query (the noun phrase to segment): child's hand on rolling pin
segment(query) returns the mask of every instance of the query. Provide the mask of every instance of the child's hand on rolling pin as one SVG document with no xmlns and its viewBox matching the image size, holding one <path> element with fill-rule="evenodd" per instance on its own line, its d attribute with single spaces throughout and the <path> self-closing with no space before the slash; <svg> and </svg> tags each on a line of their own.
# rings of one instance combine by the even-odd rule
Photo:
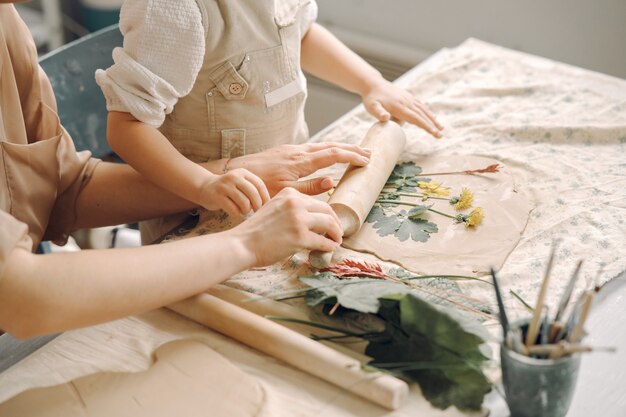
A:
<svg viewBox="0 0 626 417">
<path fill-rule="evenodd" d="M 214 210 L 221 209 L 227 212 L 231 216 L 245 215 L 252 211 L 256 211 L 269 201 L 270 197 L 267 189 L 264 183 L 259 177 L 247 170 L 241 168 L 231 170 L 221 175 L 209 175 L 203 181 L 201 188 L 199 199 L 200 204 L 208 210 Z"/>
<path fill-rule="evenodd" d="M 408 122 L 422 128 L 436 138 L 442 138 L 441 131 L 443 127 L 437 120 L 433 113 L 428 109 L 426 105 L 405 90 L 382 78 L 371 84 L 369 89 L 362 96 L 362 100 L 365 107 L 368 112 L 379 120 L 384 122 L 393 118 L 400 122 Z"/>
</svg>

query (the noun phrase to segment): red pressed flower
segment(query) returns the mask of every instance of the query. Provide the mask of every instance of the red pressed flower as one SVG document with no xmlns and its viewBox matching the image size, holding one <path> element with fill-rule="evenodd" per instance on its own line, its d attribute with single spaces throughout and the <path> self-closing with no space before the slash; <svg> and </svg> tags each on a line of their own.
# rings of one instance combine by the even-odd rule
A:
<svg viewBox="0 0 626 417">
<path fill-rule="evenodd" d="M 501 165 L 497 164 L 493 164 L 481 169 L 458 171 L 446 172 L 424 173 L 420 173 L 418 177 L 425 177 L 439 175 L 457 175 L 461 174 L 472 175 L 483 173 L 495 173 L 500 172 Z"/>
<path fill-rule="evenodd" d="M 492 164 L 485 168 L 476 170 L 469 170 L 463 171 L 467 174 L 472 175 L 480 173 L 494 173 L 499 172 L 500 167 L 499 164 Z"/>
<path fill-rule="evenodd" d="M 336 264 L 320 270 L 322 272 L 331 272 L 340 278 L 343 277 L 368 277 L 384 279 L 393 278 L 383 272 L 383 271 L 380 265 L 363 261 L 358 261 L 349 259 L 345 259 Z"/>
</svg>

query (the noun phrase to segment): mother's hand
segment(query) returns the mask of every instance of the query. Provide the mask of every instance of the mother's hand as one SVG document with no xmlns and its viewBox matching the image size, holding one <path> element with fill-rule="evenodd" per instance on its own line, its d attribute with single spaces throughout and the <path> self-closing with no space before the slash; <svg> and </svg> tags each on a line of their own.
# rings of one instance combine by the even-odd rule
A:
<svg viewBox="0 0 626 417">
<path fill-rule="evenodd" d="M 283 145 L 258 153 L 235 158 L 228 164 L 230 168 L 245 168 L 260 177 L 265 183 L 272 197 L 285 187 L 291 187 L 305 194 L 314 195 L 327 191 L 333 187 L 333 179 L 326 176 L 300 181 L 300 178 L 310 175 L 320 169 L 328 167 L 336 163 L 348 163 L 359 166 L 363 166 L 369 163 L 370 151 L 355 145 L 327 142 L 296 145 Z"/>
</svg>

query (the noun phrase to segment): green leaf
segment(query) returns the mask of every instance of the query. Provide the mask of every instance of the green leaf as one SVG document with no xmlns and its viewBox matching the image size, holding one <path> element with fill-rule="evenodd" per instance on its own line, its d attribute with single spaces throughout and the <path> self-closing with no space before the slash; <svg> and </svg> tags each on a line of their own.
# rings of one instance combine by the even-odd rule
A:
<svg viewBox="0 0 626 417">
<path fill-rule="evenodd" d="M 486 359 L 484 352 L 484 343 L 487 337 L 486 332 L 480 324 L 460 315 L 452 309 L 435 305 L 413 294 L 382 298 L 379 313 L 386 321 L 386 336 L 370 340 L 365 353 L 374 358 L 371 364 L 386 369 L 394 369 L 402 375 L 419 383 L 424 395 L 434 406 L 444 409 L 453 404 L 462 410 L 479 410 L 485 394 L 490 391 L 490 384 L 480 368 Z M 432 369 L 425 369 L 424 363 L 430 363 Z M 410 363 L 420 364 L 412 369 Z"/>
<path fill-rule="evenodd" d="M 410 237 L 413 241 L 426 242 L 429 238 L 431 233 L 439 232 L 436 224 L 418 217 L 414 218 L 409 217 L 412 211 L 412 209 L 408 214 L 404 209 L 394 214 L 387 215 L 379 205 L 375 205 L 370 212 L 365 222 L 373 223 L 372 227 L 376 230 L 379 235 L 383 237 L 393 235 L 400 241 L 406 241 Z M 418 206 L 417 209 L 424 207 L 429 208 L 428 206 Z"/>
<path fill-rule="evenodd" d="M 407 163 L 398 164 L 394 169 L 391 174 L 390 179 L 403 178 L 411 178 L 415 177 L 421 173 L 422 171 L 421 167 L 417 166 L 412 162 L 405 162 Z"/>
<path fill-rule="evenodd" d="M 299 280 L 315 289 L 306 293 L 305 300 L 309 306 L 314 306 L 323 303 L 329 303 L 333 304 L 337 302 L 343 307 L 358 311 L 364 313 L 376 313 L 380 306 L 379 298 L 391 294 L 400 294 L 408 292 L 412 290 L 404 284 L 386 280 L 378 279 L 348 278 L 344 279 L 340 279 L 329 273 L 325 273 L 308 277 L 300 277 Z"/>
<path fill-rule="evenodd" d="M 420 242 L 425 242 L 430 238 L 430 234 L 438 232 L 438 228 L 437 225 L 424 219 L 418 218 L 412 219 L 406 216 L 406 212 L 402 211 L 403 216 L 400 226 L 395 234 L 396 238 L 401 241 L 405 241 L 410 237 L 412 240 Z"/>
<path fill-rule="evenodd" d="M 409 210 L 408 214 L 408 218 L 412 220 L 416 219 L 421 215 L 428 211 L 432 206 L 433 205 L 418 205 Z"/>
<path fill-rule="evenodd" d="M 384 193 L 379 196 L 379 199 L 388 200 L 400 200 L 400 196 L 398 194 L 394 193 Z M 399 205 L 398 203 L 393 203 L 387 202 L 385 203 L 378 203 L 383 207 L 395 207 Z"/>
</svg>

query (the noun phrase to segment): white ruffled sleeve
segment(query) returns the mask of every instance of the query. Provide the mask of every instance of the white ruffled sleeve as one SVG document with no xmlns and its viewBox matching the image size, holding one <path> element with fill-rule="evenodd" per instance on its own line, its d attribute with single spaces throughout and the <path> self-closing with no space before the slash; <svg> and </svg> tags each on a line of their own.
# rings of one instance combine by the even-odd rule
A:
<svg viewBox="0 0 626 417">
<path fill-rule="evenodd" d="M 315 0 L 313 0 L 306 5 L 303 11 L 303 18 L 301 19 L 300 26 L 301 30 L 302 38 L 304 37 L 312 25 L 317 19 L 318 15 L 318 6 Z"/>
<path fill-rule="evenodd" d="M 106 98 L 107 110 L 131 113 L 136 119 L 158 128 L 163 122 L 166 114 L 171 113 L 176 102 L 191 91 L 203 62 L 205 50 L 205 36 L 200 9 L 195 0 L 128 0 L 123 3 L 120 15 L 120 29 L 124 37 L 123 47 L 115 48 L 113 52 L 114 65 L 105 70 L 96 70 L 96 79 Z"/>
</svg>

